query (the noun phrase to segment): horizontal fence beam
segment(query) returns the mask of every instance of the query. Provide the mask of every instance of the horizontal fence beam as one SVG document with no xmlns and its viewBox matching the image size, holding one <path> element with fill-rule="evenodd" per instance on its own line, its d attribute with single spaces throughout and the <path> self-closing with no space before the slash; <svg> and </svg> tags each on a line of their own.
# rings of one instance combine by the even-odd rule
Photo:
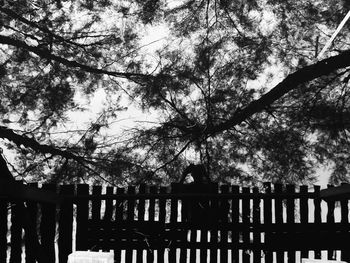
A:
<svg viewBox="0 0 350 263">
<path fill-rule="evenodd" d="M 311 198 L 309 199 L 319 198 L 319 194 L 311 192 L 312 193 L 266 193 L 251 193 L 247 194 L 243 193 L 235 194 L 225 194 L 219 193 L 215 194 L 205 193 L 180 193 L 174 194 L 170 193 L 162 194 L 154 194 L 150 193 L 144 194 L 103 194 L 95 196 L 93 195 L 60 195 L 65 199 L 76 201 L 84 199 L 87 200 L 134 200 L 141 199 L 139 200 L 156 199 L 195 199 L 225 200 L 234 199 L 264 199 L 271 198 L 269 199 L 280 198 L 284 199 L 291 198 L 297 199 L 304 198 Z"/>
</svg>

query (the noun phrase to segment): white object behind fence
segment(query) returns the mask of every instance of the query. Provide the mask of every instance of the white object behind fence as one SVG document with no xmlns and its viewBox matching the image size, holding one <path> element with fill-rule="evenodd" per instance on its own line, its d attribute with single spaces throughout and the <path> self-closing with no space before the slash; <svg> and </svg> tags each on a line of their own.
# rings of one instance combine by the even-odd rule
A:
<svg viewBox="0 0 350 263">
<path fill-rule="evenodd" d="M 109 252 L 104 252 L 84 251 L 76 251 L 74 252 L 68 256 L 68 263 L 114 263 L 114 253 L 113 251 Z"/>
<path fill-rule="evenodd" d="M 309 259 L 303 258 L 302 261 L 302 263 L 348 263 L 344 261 L 330 260 L 314 259 Z"/>
</svg>

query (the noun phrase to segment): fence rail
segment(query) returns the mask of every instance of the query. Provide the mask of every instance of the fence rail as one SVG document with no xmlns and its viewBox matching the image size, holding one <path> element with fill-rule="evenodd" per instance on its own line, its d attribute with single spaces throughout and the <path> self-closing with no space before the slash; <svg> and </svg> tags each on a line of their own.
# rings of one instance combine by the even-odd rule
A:
<svg viewBox="0 0 350 263">
<path fill-rule="evenodd" d="M 65 197 L 65 201 L 58 207 L 52 204 L 24 203 L 19 201 L 0 199 L 0 262 L 21 262 L 22 257 L 27 262 L 36 262 L 35 255 L 42 254 L 46 262 L 56 262 L 65 263 L 74 246 L 76 250 L 115 250 L 115 262 L 154 262 L 187 262 L 187 258 L 192 262 L 218 262 L 222 263 L 229 262 L 300 262 L 300 257 L 307 257 L 350 260 L 349 246 L 350 242 L 350 231 L 348 199 L 337 203 L 333 201 L 324 202 L 319 197 L 320 186 L 314 186 L 311 190 L 306 186 L 296 187 L 292 185 L 273 185 L 266 183 L 262 188 L 250 188 L 233 185 L 184 185 L 174 184 L 170 187 L 142 186 L 137 187 L 119 188 L 83 185 L 44 185 L 43 188 L 55 191 Z M 32 235 L 28 234 L 29 229 L 34 229 Z M 40 240 L 40 246 L 35 243 Z"/>
</svg>

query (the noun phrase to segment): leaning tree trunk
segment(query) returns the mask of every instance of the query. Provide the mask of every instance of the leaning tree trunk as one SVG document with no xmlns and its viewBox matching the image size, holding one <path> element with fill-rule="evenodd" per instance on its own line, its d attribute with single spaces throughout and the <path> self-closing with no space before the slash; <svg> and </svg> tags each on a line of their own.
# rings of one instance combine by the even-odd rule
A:
<svg viewBox="0 0 350 263">
<path fill-rule="evenodd" d="M 32 251 L 34 258 L 40 263 L 44 263 L 48 262 L 46 254 L 41 245 L 38 239 L 36 231 L 36 226 L 30 224 L 31 220 L 30 219 L 29 212 L 24 202 L 32 200 L 36 201 L 45 200 L 48 201 L 59 200 L 58 196 L 56 194 L 46 191 L 44 191 L 23 185 L 22 183 L 16 181 L 11 173 L 8 168 L 5 160 L 0 153 L 0 196 L 4 196 L 11 200 L 18 200 L 17 204 L 22 212 L 23 210 L 21 221 L 21 226 L 24 230 L 26 235 L 31 242 L 33 242 L 31 245 L 34 251 Z"/>
</svg>

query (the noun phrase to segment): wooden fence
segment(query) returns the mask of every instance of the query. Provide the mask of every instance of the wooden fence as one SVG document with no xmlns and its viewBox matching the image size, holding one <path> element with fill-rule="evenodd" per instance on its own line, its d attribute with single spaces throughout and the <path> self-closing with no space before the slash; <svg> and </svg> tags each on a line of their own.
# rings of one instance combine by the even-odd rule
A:
<svg viewBox="0 0 350 263">
<path fill-rule="evenodd" d="M 25 224 L 37 226 L 37 235 L 41 243 L 40 252 L 45 254 L 46 262 L 66 262 L 75 245 L 75 250 L 114 250 L 116 262 L 185 262 L 188 257 L 190 262 L 232 262 L 300 262 L 300 258 L 318 258 L 339 259 L 350 261 L 350 231 L 348 200 L 337 203 L 333 201 L 324 202 L 319 197 L 320 186 L 315 186 L 312 190 L 305 186 L 296 187 L 292 185 L 283 186 L 266 183 L 262 188 L 243 188 L 233 185 L 182 185 L 174 184 L 170 187 L 145 186 L 122 188 L 82 185 L 44 185 L 43 188 L 54 190 L 66 197 L 66 201 L 59 207 L 52 205 L 27 202 L 25 213 L 22 202 L 0 199 L 0 262 L 21 262 L 21 257 L 27 262 L 35 262 L 35 240 L 27 237 L 22 228 Z"/>
</svg>

